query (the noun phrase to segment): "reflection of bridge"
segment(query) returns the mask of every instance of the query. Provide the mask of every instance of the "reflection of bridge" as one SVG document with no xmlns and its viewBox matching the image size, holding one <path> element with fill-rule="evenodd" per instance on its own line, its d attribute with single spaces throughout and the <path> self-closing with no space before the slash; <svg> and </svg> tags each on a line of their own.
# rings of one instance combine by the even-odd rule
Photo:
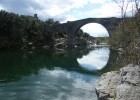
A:
<svg viewBox="0 0 140 100">
<path fill-rule="evenodd" d="M 5 82 L 15 81 L 21 79 L 23 75 L 24 76 L 28 76 L 32 74 L 38 74 L 39 70 L 45 68 L 46 68 L 49 70 L 54 70 L 55 67 L 60 67 L 69 71 L 72 71 L 80 73 L 90 75 L 88 74 L 95 75 L 99 75 L 99 73 L 102 73 L 115 69 L 116 65 L 117 55 L 118 57 L 117 53 L 112 50 L 111 49 L 107 65 L 101 70 L 99 71 L 91 71 L 85 70 L 79 66 L 79 63 L 77 62 L 77 58 L 81 58 L 83 55 L 87 55 L 92 49 L 88 49 L 84 48 L 86 49 L 71 49 L 64 52 L 58 52 L 53 49 L 51 49 L 45 50 L 47 49 L 41 50 L 33 50 L 32 53 L 24 52 L 14 52 L 10 51 L 0 52 L 0 69 L 1 67 L 0 74 L 0 83 Z"/>
<path fill-rule="evenodd" d="M 48 28 L 48 31 L 54 32 L 57 31 L 63 31 L 67 32 L 68 36 L 68 41 L 67 43 L 69 47 L 73 47 L 75 44 L 75 35 L 82 26 L 89 23 L 98 23 L 104 26 L 107 30 L 110 36 L 112 30 L 113 30 L 116 25 L 118 25 L 118 23 L 123 19 L 119 18 L 116 18 L 112 17 L 110 18 L 90 18 L 84 19 L 73 21 L 72 21 L 65 23 L 52 26 Z"/>
</svg>

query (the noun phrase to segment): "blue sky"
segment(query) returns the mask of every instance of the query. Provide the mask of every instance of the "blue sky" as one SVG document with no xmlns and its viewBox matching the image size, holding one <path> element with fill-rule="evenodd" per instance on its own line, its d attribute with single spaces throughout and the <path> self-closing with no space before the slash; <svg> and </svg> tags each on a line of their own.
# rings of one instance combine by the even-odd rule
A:
<svg viewBox="0 0 140 100">
<path fill-rule="evenodd" d="M 47 20 L 48 18 L 52 18 L 61 22 L 72 21 L 80 19 L 88 18 L 92 18 L 110 17 L 120 17 L 120 8 L 111 0 L 0 0 L 0 7 L 1 11 L 2 9 L 7 11 L 25 15 L 29 15 L 33 16 L 36 12 L 37 13 L 39 18 L 43 20 Z M 103 26 L 94 24 L 90 24 L 88 27 L 88 31 L 90 29 L 90 35 L 97 36 L 108 36 L 105 29 L 104 30 Z M 85 31 L 87 31 L 85 28 L 81 28 Z M 100 30 L 102 31 L 99 32 L 99 29 Z M 95 32 L 96 34 L 96 35 L 94 34 Z M 98 31 L 96 31 L 97 29 Z"/>
</svg>

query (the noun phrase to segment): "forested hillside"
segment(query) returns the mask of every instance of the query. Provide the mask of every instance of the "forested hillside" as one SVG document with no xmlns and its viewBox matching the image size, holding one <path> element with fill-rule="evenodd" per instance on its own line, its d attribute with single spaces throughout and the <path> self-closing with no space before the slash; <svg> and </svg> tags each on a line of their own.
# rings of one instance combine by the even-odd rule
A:
<svg viewBox="0 0 140 100">
<path fill-rule="evenodd" d="M 14 13 L 10 13 L 2 10 L 0 12 L 0 48 L 18 48 L 22 49 L 40 47 L 53 47 L 56 43 L 57 42 L 61 42 L 61 39 L 66 44 L 67 38 L 67 33 L 65 32 L 59 32 L 51 33 L 47 32 L 47 27 L 58 24 L 60 24 L 59 21 L 54 21 L 53 19 L 49 19 L 45 21 L 40 21 L 42 20 L 38 19 L 37 14 L 34 14 L 34 16 L 30 16 L 20 15 Z M 87 44 L 86 41 L 88 39 L 94 38 L 90 36 L 89 37 L 88 33 L 85 33 L 81 30 L 80 29 L 76 36 L 77 38 L 77 44 L 80 41 L 86 44 Z M 64 38 L 62 39 L 60 38 Z"/>
</svg>

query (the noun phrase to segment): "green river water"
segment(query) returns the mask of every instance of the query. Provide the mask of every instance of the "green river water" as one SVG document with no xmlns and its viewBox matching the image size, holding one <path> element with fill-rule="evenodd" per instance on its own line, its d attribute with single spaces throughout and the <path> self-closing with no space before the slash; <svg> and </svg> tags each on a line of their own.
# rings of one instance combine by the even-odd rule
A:
<svg viewBox="0 0 140 100">
<path fill-rule="evenodd" d="M 105 72 L 109 71 L 107 66 L 109 62 L 110 52 L 109 48 L 105 47 L 101 47 L 103 48 L 81 49 L 61 50 L 51 49 L 45 50 L 47 49 L 40 49 L 42 50 L 36 49 L 36 50 L 16 51 L 12 50 L 8 51 L 1 51 L 0 54 L 0 100 L 97 100 L 95 89 L 96 85 L 97 85 L 100 78 L 101 72 Z"/>
</svg>

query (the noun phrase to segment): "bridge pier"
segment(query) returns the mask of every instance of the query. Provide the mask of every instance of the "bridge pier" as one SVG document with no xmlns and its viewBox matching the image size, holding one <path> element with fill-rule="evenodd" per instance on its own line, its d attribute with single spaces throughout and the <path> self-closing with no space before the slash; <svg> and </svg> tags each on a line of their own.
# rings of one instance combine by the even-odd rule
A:
<svg viewBox="0 0 140 100">
<path fill-rule="evenodd" d="M 76 39 L 74 38 L 76 38 L 74 32 L 69 31 L 68 33 L 67 31 L 68 36 L 67 37 L 67 47 L 70 48 L 74 48 L 76 43 L 75 42 Z"/>
</svg>

